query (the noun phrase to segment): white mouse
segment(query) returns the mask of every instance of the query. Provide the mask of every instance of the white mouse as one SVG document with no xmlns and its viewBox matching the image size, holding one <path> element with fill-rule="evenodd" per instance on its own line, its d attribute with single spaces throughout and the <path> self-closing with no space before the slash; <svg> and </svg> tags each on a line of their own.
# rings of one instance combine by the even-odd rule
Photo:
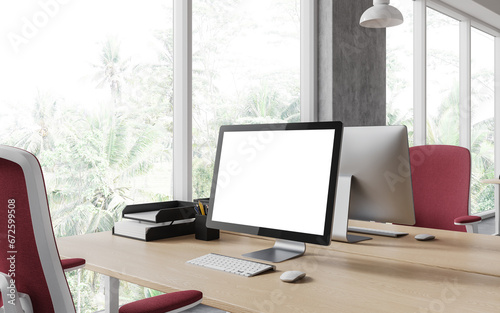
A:
<svg viewBox="0 0 500 313">
<path fill-rule="evenodd" d="M 285 271 L 280 277 L 280 278 L 282 281 L 292 283 L 298 281 L 306 276 L 306 273 L 299 271 Z"/>
<path fill-rule="evenodd" d="M 416 240 L 422 241 L 426 241 L 434 239 L 435 237 L 434 235 L 424 234 L 417 234 L 415 237 Z"/>
</svg>

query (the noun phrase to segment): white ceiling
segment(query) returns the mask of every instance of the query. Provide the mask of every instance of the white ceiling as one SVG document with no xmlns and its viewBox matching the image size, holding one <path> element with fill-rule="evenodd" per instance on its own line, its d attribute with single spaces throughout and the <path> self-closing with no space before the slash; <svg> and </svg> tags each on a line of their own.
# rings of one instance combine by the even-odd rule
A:
<svg viewBox="0 0 500 313">
<path fill-rule="evenodd" d="M 500 30 L 500 0 L 441 0 L 441 1 L 466 13 L 495 27 Z"/>
</svg>

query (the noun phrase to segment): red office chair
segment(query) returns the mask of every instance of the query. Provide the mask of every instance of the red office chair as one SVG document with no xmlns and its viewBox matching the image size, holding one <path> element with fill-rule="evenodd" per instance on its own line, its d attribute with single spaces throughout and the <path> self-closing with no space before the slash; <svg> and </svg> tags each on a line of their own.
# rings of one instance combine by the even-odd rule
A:
<svg viewBox="0 0 500 313">
<path fill-rule="evenodd" d="M 75 259 L 68 261 L 60 261 L 53 232 L 42 172 L 38 161 L 32 154 L 20 149 L 0 145 L 0 239 L 1 244 L 0 255 L 0 290 L 2 296 L 0 300 L 0 312 L 9 313 L 30 313 L 34 312 L 53 313 L 74 313 L 75 309 L 63 270 L 62 262 L 66 263 L 65 268 L 72 268 L 82 266 L 83 259 Z M 193 290 L 170 293 L 134 302 L 123 306 L 119 309 L 120 313 L 143 313 L 178 312 L 201 303 L 203 293 Z"/>
<path fill-rule="evenodd" d="M 456 231 L 465 231 L 464 225 L 468 231 L 477 233 L 477 224 L 481 221 L 481 217 L 468 215 L 471 170 L 471 158 L 469 150 L 463 147 L 444 145 L 423 145 L 409 148 L 416 223 L 415 226 Z"/>
</svg>

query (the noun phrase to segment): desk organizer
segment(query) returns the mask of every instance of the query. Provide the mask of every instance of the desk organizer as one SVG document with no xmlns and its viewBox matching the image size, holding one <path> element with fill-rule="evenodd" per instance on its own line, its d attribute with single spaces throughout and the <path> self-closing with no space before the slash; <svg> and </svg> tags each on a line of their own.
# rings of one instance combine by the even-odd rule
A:
<svg viewBox="0 0 500 313">
<path fill-rule="evenodd" d="M 197 215 L 195 219 L 195 239 L 207 241 L 219 239 L 220 233 L 219 229 L 215 229 L 207 228 L 206 223 L 207 216 L 205 215 Z"/>
<path fill-rule="evenodd" d="M 194 203 L 185 201 L 166 201 L 168 202 L 148 203 L 144 204 L 128 205 L 125 207 L 122 213 L 122 217 L 135 220 L 158 223 L 186 219 L 195 217 Z"/>
<path fill-rule="evenodd" d="M 195 205 L 193 202 L 177 201 L 166 201 L 168 202 L 149 203 L 143 204 L 129 205 L 125 207 L 122 213 L 123 221 L 115 223 L 112 233 L 115 235 L 142 240 L 149 241 L 191 234 L 195 232 Z"/>
</svg>

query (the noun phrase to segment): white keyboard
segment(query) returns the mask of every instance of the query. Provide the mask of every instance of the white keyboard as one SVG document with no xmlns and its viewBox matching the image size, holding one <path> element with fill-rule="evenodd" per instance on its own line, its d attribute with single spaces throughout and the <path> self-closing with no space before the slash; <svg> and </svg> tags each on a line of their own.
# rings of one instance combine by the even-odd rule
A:
<svg viewBox="0 0 500 313">
<path fill-rule="evenodd" d="M 190 260 L 186 263 L 222 271 L 244 276 L 249 277 L 257 275 L 268 270 L 275 270 L 275 266 L 273 265 L 231 257 L 212 253 Z"/>
</svg>

